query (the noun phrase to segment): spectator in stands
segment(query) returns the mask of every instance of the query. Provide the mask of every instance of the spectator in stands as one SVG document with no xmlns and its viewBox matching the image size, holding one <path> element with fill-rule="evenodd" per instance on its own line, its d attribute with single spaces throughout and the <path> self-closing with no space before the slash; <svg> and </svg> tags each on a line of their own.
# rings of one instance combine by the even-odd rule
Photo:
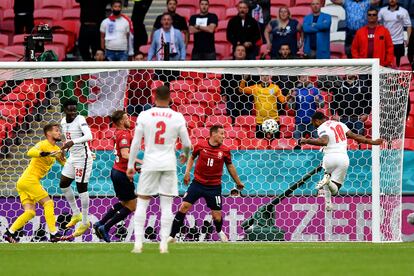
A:
<svg viewBox="0 0 414 276">
<path fill-rule="evenodd" d="M 303 25 L 304 39 L 304 53 L 307 58 L 316 59 L 330 59 L 330 38 L 331 16 L 328 14 L 321 12 L 321 5 L 320 0 L 312 0 L 311 5 L 312 13 L 304 17 Z"/>
<path fill-rule="evenodd" d="M 172 24 L 174 28 L 184 33 L 185 39 L 184 37 L 184 41 L 185 45 L 187 45 L 189 41 L 189 32 L 187 24 L 186 19 L 180 15 L 176 13 L 177 1 L 178 0 L 167 0 L 167 11 L 171 16 L 172 20 Z M 153 28 L 151 35 L 152 38 L 154 33 L 154 32 L 159 29 L 160 29 L 162 25 L 161 21 L 163 14 L 157 17 L 154 23 Z"/>
<path fill-rule="evenodd" d="M 215 41 L 214 36 L 215 30 L 218 24 L 218 18 L 216 14 L 208 12 L 209 8 L 209 0 L 201 0 L 199 6 L 200 4 L 200 14 L 192 15 L 189 21 L 189 30 L 191 34 L 194 34 L 194 47 L 192 53 L 192 60 L 216 60 Z"/>
<path fill-rule="evenodd" d="M 348 58 L 352 58 L 351 48 L 354 37 L 358 29 L 362 28 L 364 26 L 368 23 L 367 14 L 368 9 L 372 6 L 377 6 L 380 0 L 332 0 L 333 4 L 342 5 L 345 10 L 346 16 L 346 21 L 345 44 L 345 52 Z"/>
<path fill-rule="evenodd" d="M 290 45 L 288 44 L 282 44 L 280 47 L 279 51 L 278 49 L 278 53 L 275 57 L 275 59 L 294 59 L 297 57 L 291 53 Z"/>
<path fill-rule="evenodd" d="M 267 49 L 272 59 L 277 59 L 280 54 L 279 51 L 282 45 L 288 45 L 290 50 L 293 55 L 296 55 L 298 51 L 302 46 L 303 39 L 303 35 L 302 28 L 300 24 L 296 19 L 292 19 L 291 16 L 290 11 L 288 7 L 281 7 L 279 10 L 279 15 L 278 19 L 270 21 L 266 27 L 264 35 L 266 39 Z M 300 35 L 300 40 L 297 39 L 299 33 Z"/>
<path fill-rule="evenodd" d="M 100 26 L 101 22 L 105 19 L 105 15 L 106 9 L 107 4 L 111 3 L 111 0 L 76 0 L 76 2 L 80 4 L 80 20 L 81 24 L 79 34 L 79 39 L 78 43 L 80 54 L 84 61 L 91 61 L 100 47 Z"/>
<path fill-rule="evenodd" d="M 255 59 L 258 54 L 258 50 L 257 43 L 261 40 L 260 32 L 257 21 L 249 15 L 248 10 L 248 4 L 244 1 L 240 1 L 238 4 L 238 14 L 229 20 L 227 28 L 227 39 L 233 46 L 233 53 L 235 50 L 237 45 L 243 45 L 246 49 L 247 54 L 246 58 L 250 60 Z"/>
<path fill-rule="evenodd" d="M 413 71 L 414 71 L 414 34 L 412 35 L 411 35 L 409 40 L 408 47 L 407 56 L 410 63 Z"/>
<path fill-rule="evenodd" d="M 172 17 L 170 13 L 164 13 L 161 18 L 161 28 L 155 31 L 152 39 L 152 43 L 148 55 L 148 60 L 152 60 L 155 56 L 157 60 L 165 60 L 164 51 L 164 43 L 169 43 L 169 60 L 185 60 L 186 54 L 186 48 L 180 31 L 174 28 L 172 24 Z"/>
<path fill-rule="evenodd" d="M 359 80 L 357 75 L 347 75 L 343 80 L 339 88 L 335 92 L 333 96 L 333 100 L 330 105 L 332 115 L 333 113 L 335 119 L 340 121 L 348 126 L 349 129 L 358 134 L 364 135 L 364 123 L 368 118 L 368 116 L 371 112 L 371 92 L 367 86 L 366 86 Z"/>
<path fill-rule="evenodd" d="M 95 54 L 94 56 L 94 60 L 97 61 L 108 61 L 108 60 L 105 55 L 105 53 L 102 49 L 98 49 Z"/>
<path fill-rule="evenodd" d="M 254 99 L 252 95 L 241 94 L 238 92 L 239 84 L 242 79 L 242 75 L 224 74 L 222 77 L 220 87 L 221 85 L 222 97 L 224 102 L 226 102 L 226 109 L 227 115 L 231 117 L 234 124 L 235 118 L 241 115 L 250 115 L 251 111 L 253 108 L 253 101 Z M 246 48 L 242 45 L 237 45 L 234 54 L 234 60 L 246 60 Z M 253 82 L 249 82 L 248 85 L 253 85 Z"/>
<path fill-rule="evenodd" d="M 271 18 L 270 12 L 271 8 L 271 1 L 269 0 L 247 0 L 247 2 L 249 7 L 250 15 L 258 22 L 261 35 L 263 41 L 265 41 L 264 32 L 267 25 L 270 22 Z"/>
<path fill-rule="evenodd" d="M 279 120 L 279 116 L 277 106 L 277 102 L 284 103 L 289 100 L 290 96 L 284 97 L 280 89 L 276 84 L 272 83 L 272 78 L 268 75 L 260 75 L 260 82 L 251 86 L 246 86 L 246 77 L 243 78 L 240 83 L 239 90 L 242 93 L 248 94 L 254 96 L 255 107 L 256 111 L 256 138 L 266 138 L 270 139 L 275 138 L 280 138 L 280 132 L 278 132 L 273 135 L 269 133 L 265 133 L 262 128 L 263 122 L 268 119 L 273 119 L 278 122 Z"/>
<path fill-rule="evenodd" d="M 389 0 L 388 6 L 381 8 L 378 14 L 378 19 L 380 23 L 386 27 L 389 31 L 391 35 L 392 40 L 394 47 L 394 55 L 396 59 L 396 63 L 397 67 L 400 67 L 400 63 L 401 57 L 405 56 L 405 47 L 408 41 L 404 41 L 404 28 L 408 29 L 407 30 L 408 40 L 412 32 L 411 20 L 408 11 L 404 8 L 399 5 L 397 0 Z"/>
<path fill-rule="evenodd" d="M 29 34 L 31 33 L 34 27 L 34 15 L 33 17 L 34 9 L 34 0 L 15 0 L 14 3 L 14 15 L 15 13 L 14 22 L 14 33 L 17 34 L 25 34 L 23 33 Z"/>
<path fill-rule="evenodd" d="M 378 24 L 378 12 L 375 8 L 370 8 L 367 13 L 368 17 L 368 24 L 357 31 L 352 44 L 352 54 L 353 58 L 379 58 L 381 66 L 391 66 L 393 62 L 394 58 L 394 54 L 393 45 L 392 41 L 391 36 L 387 28 Z"/>
<path fill-rule="evenodd" d="M 145 17 L 153 1 L 154 0 L 134 0 L 134 4 L 131 18 L 133 23 L 134 33 L 134 53 L 138 52 L 140 47 L 147 44 L 148 40 L 148 37 L 145 25 L 144 23 Z"/>
<path fill-rule="evenodd" d="M 112 2 L 112 13 L 109 17 L 102 21 L 100 28 L 101 36 L 101 48 L 105 50 L 105 54 L 109 61 L 127 61 L 129 54 L 133 55 L 133 50 L 130 46 L 130 38 L 132 30 L 132 23 L 128 17 L 122 13 L 122 1 L 116 0 Z"/>
<path fill-rule="evenodd" d="M 128 114 L 135 116 L 139 116 L 139 113 L 152 107 L 152 100 L 151 85 L 152 81 L 151 74 L 152 72 L 146 69 L 142 69 L 138 70 L 130 70 L 128 78 L 128 88 L 127 95 L 128 101 L 127 110 Z M 134 58 L 135 61 L 144 61 L 144 53 L 138 51 Z"/>
<path fill-rule="evenodd" d="M 323 98 L 320 94 L 320 90 L 313 86 L 313 83 L 309 80 L 308 76 L 299 76 L 299 80 L 297 83 L 296 88 L 291 91 L 290 96 L 289 105 L 296 111 L 296 115 L 295 119 L 296 127 L 293 136 L 295 139 L 299 139 L 303 138 L 306 134 L 310 134 L 312 137 L 317 138 L 317 134 L 311 122 L 311 118 L 318 108 L 322 107 L 324 103 Z"/>
</svg>

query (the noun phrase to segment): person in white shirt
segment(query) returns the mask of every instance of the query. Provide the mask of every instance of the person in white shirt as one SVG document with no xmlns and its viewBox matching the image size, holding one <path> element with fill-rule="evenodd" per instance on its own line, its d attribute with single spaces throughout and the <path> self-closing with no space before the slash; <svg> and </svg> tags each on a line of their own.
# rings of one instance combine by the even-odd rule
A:
<svg viewBox="0 0 414 276">
<path fill-rule="evenodd" d="M 312 123 L 317 130 L 319 138 L 315 139 L 302 139 L 298 141 L 300 145 L 308 144 L 325 147 L 323 149 L 324 156 L 322 165 L 325 172 L 323 179 L 316 185 L 316 189 L 325 189 L 325 206 L 327 211 L 333 211 L 333 206 L 331 200 L 331 195 L 336 195 L 344 182 L 349 165 L 349 158 L 347 154 L 347 138 L 353 139 L 359 143 L 374 145 L 381 145 L 384 140 L 382 139 L 377 139 L 373 140 L 364 136 L 353 133 L 346 125 L 340 122 L 328 119 L 322 112 L 316 111 L 312 117 Z"/>
<path fill-rule="evenodd" d="M 388 29 L 391 35 L 392 40 L 394 47 L 394 54 L 396 58 L 396 64 L 398 68 L 400 64 L 401 57 L 405 55 L 405 46 L 407 46 L 412 30 L 412 26 L 410 17 L 408 11 L 404 8 L 399 5 L 397 0 L 389 0 L 388 6 L 381 8 L 378 14 L 378 21 Z M 408 37 L 406 41 L 404 41 L 404 28 L 407 28 L 407 33 Z"/>
<path fill-rule="evenodd" d="M 70 99 L 63 103 L 63 109 L 66 116 L 61 120 L 61 126 L 65 141 L 61 151 L 69 149 L 69 157 L 63 168 L 60 183 L 60 187 L 73 212 L 72 217 L 66 228 L 74 227 L 79 221 L 82 224 L 76 229 L 72 235 L 66 237 L 67 240 L 81 235 L 90 227 L 90 223 L 88 217 L 89 201 L 88 184 L 92 169 L 93 160 L 91 151 L 87 142 L 92 140 L 92 133 L 84 117 L 78 114 L 77 109 L 77 100 Z M 78 208 L 74 193 L 71 187 L 72 180 L 75 180 L 81 202 L 82 214 Z"/>
<path fill-rule="evenodd" d="M 122 1 L 118 0 L 112 1 L 112 14 L 107 18 L 103 20 L 100 27 L 101 37 L 101 48 L 105 50 L 105 54 L 106 58 L 110 61 L 128 61 L 128 55 L 133 55 L 133 31 L 132 22 L 129 17 L 121 13 L 122 11 Z"/>
<path fill-rule="evenodd" d="M 144 227 L 146 219 L 146 211 L 152 196 L 159 195 L 160 201 L 161 217 L 160 226 L 161 224 L 160 235 L 161 239 L 160 248 L 160 253 L 168 253 L 168 245 L 167 241 L 171 228 L 173 216 L 172 209 L 173 197 L 178 195 L 177 164 L 175 150 L 177 139 L 179 137 L 183 147 L 183 153 L 180 157 L 181 164 L 184 164 L 188 160 L 191 144 L 184 117 L 181 113 L 176 112 L 169 108 L 170 98 L 170 89 L 166 86 L 161 86 L 156 89 L 156 106 L 140 113 L 138 118 L 134 137 L 132 141 L 128 165 L 127 176 L 132 180 L 135 173 L 135 162 L 138 151 L 141 146 L 142 138 L 144 138 L 145 147 L 143 163 L 137 189 L 137 206 L 134 217 L 135 244 L 132 253 L 141 253 L 143 244 L 144 234 Z"/>
</svg>

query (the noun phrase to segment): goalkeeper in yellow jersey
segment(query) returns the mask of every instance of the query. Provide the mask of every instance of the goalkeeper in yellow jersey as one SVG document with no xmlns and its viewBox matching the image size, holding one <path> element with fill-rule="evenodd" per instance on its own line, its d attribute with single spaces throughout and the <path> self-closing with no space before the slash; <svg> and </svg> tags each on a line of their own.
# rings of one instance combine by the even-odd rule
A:
<svg viewBox="0 0 414 276">
<path fill-rule="evenodd" d="M 30 220 L 35 216 L 35 206 L 38 201 L 43 206 L 44 210 L 45 219 L 50 232 L 50 242 L 56 242 L 60 240 L 60 236 L 57 232 L 56 225 L 56 221 L 54 213 L 54 203 L 46 191 L 41 185 L 40 180 L 49 172 L 56 159 L 62 166 L 65 160 L 60 148 L 55 143 L 61 140 L 61 134 L 59 124 L 55 123 L 45 125 L 43 129 L 46 139 L 39 142 L 26 153 L 31 158 L 31 162 L 17 182 L 16 188 L 18 192 L 24 211 L 14 222 L 4 235 L 5 240 L 11 243 L 17 243 L 18 239 L 16 231 L 20 229 Z"/>
</svg>

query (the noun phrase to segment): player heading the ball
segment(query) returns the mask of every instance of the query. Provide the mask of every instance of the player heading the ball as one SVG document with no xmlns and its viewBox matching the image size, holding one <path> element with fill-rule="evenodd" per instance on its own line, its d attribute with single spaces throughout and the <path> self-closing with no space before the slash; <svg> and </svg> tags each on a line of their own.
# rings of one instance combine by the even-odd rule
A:
<svg viewBox="0 0 414 276">
<path fill-rule="evenodd" d="M 188 133 L 184 116 L 180 113 L 176 112 L 169 108 L 170 98 L 170 89 L 166 86 L 161 86 L 156 89 L 156 95 L 155 100 L 156 106 L 139 114 L 129 157 L 127 174 L 131 181 L 135 173 L 135 164 L 137 154 L 141 145 L 142 138 L 144 138 L 145 147 L 143 163 L 139 180 L 137 191 L 137 206 L 134 217 L 135 244 L 132 253 L 141 253 L 143 244 L 144 234 L 144 227 L 146 219 L 146 211 L 152 196 L 159 195 L 160 200 L 161 218 L 160 239 L 161 237 L 160 249 L 160 253 L 168 253 L 168 245 L 167 240 L 171 227 L 173 217 L 172 210 L 173 197 L 178 196 L 177 164 L 175 150 L 177 138 L 180 137 L 183 147 L 183 154 L 179 157 L 182 164 L 186 163 L 191 147 L 191 142 Z"/>
<path fill-rule="evenodd" d="M 190 181 L 190 172 L 197 157 L 197 160 L 194 172 L 194 178 L 185 195 L 182 203 L 174 219 L 168 242 L 174 242 L 176 235 L 184 223 L 184 219 L 187 213 L 198 199 L 204 198 L 208 207 L 211 209 L 211 213 L 215 227 L 221 241 L 225 243 L 228 239 L 222 229 L 223 220 L 221 211 L 222 207 L 221 187 L 223 171 L 223 165 L 225 164 L 231 176 L 235 182 L 237 189 L 241 190 L 245 187 L 238 175 L 235 167 L 232 163 L 230 149 L 223 145 L 223 141 L 225 136 L 225 132 L 223 126 L 215 125 L 210 128 L 210 135 L 209 139 L 201 142 L 196 145 L 187 164 L 184 180 L 184 184 L 188 185 Z"/>
<path fill-rule="evenodd" d="M 15 221 L 5 234 L 4 239 L 11 243 L 17 243 L 19 240 L 16 231 L 20 229 L 30 220 L 35 216 L 35 209 L 37 201 L 43 206 L 45 218 L 50 234 L 50 242 L 56 242 L 60 240 L 60 236 L 57 232 L 56 225 L 56 221 L 54 213 L 54 205 L 53 201 L 45 190 L 41 185 L 40 180 L 49 172 L 56 159 L 62 166 L 66 162 L 60 148 L 55 143 L 61 141 L 61 134 L 58 123 L 51 123 L 44 126 L 43 130 L 46 139 L 39 142 L 26 153 L 31 158 L 31 162 L 17 182 L 16 188 L 20 198 L 24 211 Z"/>
<path fill-rule="evenodd" d="M 331 199 L 331 195 L 336 195 L 343 184 L 346 176 L 349 165 L 349 158 L 347 154 L 347 138 L 353 139 L 359 143 L 374 145 L 380 145 L 383 143 L 383 139 L 378 139 L 374 140 L 354 133 L 343 123 L 333 120 L 329 120 L 323 113 L 318 111 L 312 117 L 312 124 L 317 130 L 319 138 L 317 139 L 299 139 L 299 145 L 307 144 L 326 147 L 323 150 L 324 155 L 322 165 L 325 172 L 323 179 L 316 185 L 316 189 L 325 189 L 325 195 L 326 211 L 332 211 L 333 207 Z"/>
</svg>

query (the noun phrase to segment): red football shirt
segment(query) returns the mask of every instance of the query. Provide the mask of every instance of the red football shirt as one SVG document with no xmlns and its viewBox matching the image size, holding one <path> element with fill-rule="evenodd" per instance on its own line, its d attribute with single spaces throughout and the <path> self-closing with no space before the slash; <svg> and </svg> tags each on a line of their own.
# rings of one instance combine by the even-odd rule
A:
<svg viewBox="0 0 414 276">
<path fill-rule="evenodd" d="M 115 146 L 114 150 L 115 156 L 116 154 L 115 161 L 113 167 L 115 169 L 122 172 L 126 172 L 127 170 L 128 163 L 128 159 L 122 158 L 121 151 L 122 148 L 130 148 L 131 143 L 132 139 L 132 136 L 129 130 L 121 130 L 117 129 L 114 136 L 115 142 Z"/>
<path fill-rule="evenodd" d="M 223 167 L 224 163 L 228 164 L 232 164 L 230 150 L 226 146 L 222 145 L 218 146 L 211 146 L 208 141 L 204 141 L 197 144 L 194 149 L 192 154 L 193 158 L 198 157 L 195 168 L 194 175 L 195 180 L 200 183 L 204 185 L 212 186 L 217 185 L 221 185 L 223 172 Z"/>
</svg>

